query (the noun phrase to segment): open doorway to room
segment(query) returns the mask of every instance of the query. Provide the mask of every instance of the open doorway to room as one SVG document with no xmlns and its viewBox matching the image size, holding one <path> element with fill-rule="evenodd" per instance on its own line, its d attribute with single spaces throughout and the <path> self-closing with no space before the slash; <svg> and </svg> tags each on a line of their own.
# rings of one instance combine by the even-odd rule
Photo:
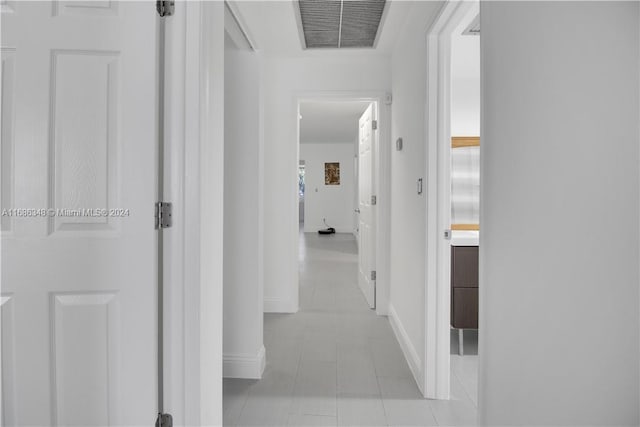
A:
<svg viewBox="0 0 640 427">
<path fill-rule="evenodd" d="M 468 407 L 478 408 L 478 348 L 479 278 L 478 274 L 479 236 L 479 186 L 480 102 L 480 31 L 478 2 L 452 2 L 446 4 L 428 35 L 429 80 L 428 85 L 428 152 L 427 156 L 429 196 L 427 207 L 427 263 L 426 300 L 425 372 L 424 383 L 427 397 L 464 401 Z"/>
<path fill-rule="evenodd" d="M 375 278 L 370 274 L 375 268 L 375 218 L 373 214 L 371 200 L 375 170 L 374 164 L 377 129 L 376 103 L 368 100 L 314 101 L 299 102 L 299 160 L 298 165 L 299 221 L 301 225 L 299 250 L 300 270 L 300 308 L 309 308 L 323 299 L 322 293 L 336 291 L 316 287 L 319 272 L 310 271 L 312 277 L 307 277 L 313 261 L 314 248 L 352 254 L 356 275 L 352 281 L 360 288 L 370 308 L 375 308 Z M 347 260 L 336 256 L 331 264 L 324 265 L 323 271 L 334 271 Z"/>
<path fill-rule="evenodd" d="M 480 38 L 479 15 L 475 10 L 470 10 L 455 29 L 451 37 L 451 103 L 450 107 L 451 151 L 450 157 L 451 221 L 451 254 L 449 267 L 451 272 L 451 369 L 452 393 L 464 392 L 477 408 L 478 397 L 478 374 L 479 246 L 480 162 Z"/>
</svg>

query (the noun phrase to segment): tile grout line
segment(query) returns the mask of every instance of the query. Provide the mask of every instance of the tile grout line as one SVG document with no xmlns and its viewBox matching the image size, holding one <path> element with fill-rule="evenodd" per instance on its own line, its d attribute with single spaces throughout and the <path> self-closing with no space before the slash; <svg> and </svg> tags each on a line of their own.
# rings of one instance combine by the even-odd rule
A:
<svg viewBox="0 0 640 427">
<path fill-rule="evenodd" d="M 431 411 L 433 417 L 436 422 L 437 426 L 442 426 L 442 425 L 438 419 L 437 415 L 436 414 L 436 410 L 435 412 L 431 402 L 434 399 L 425 399 L 428 401 L 428 405 Z"/>
<path fill-rule="evenodd" d="M 459 376 L 455 370 L 453 370 L 452 373 L 456 378 L 462 389 L 467 398 L 477 410 L 477 404 L 476 406 L 473 400 L 469 394 L 466 388 L 461 380 Z"/>
<path fill-rule="evenodd" d="M 379 377 L 373 353 L 373 349 L 371 347 L 371 340 L 368 336 L 367 341 L 367 347 L 369 347 L 369 350 L 374 367 L 374 373 L 382 407 L 386 425 L 389 426 L 389 418 L 388 420 L 386 405 L 385 407 L 382 391 L 380 384 Z"/>
<path fill-rule="evenodd" d="M 340 425 L 339 424 L 339 417 L 338 394 L 338 353 L 337 346 L 338 348 L 337 339 L 337 318 L 336 320 L 336 330 L 335 353 L 335 361 L 336 359 L 335 368 L 335 396 L 336 418 L 336 426 Z"/>
<path fill-rule="evenodd" d="M 233 423 L 234 426 L 237 426 L 240 419 L 241 419 L 246 406 L 249 399 L 249 395 L 251 390 L 248 390 L 246 394 L 243 402 L 242 407 Z"/>
<path fill-rule="evenodd" d="M 298 381 L 298 377 L 300 373 L 300 368 L 302 360 L 304 353 L 304 341 L 308 327 L 307 321 L 305 321 L 305 327 L 303 328 L 302 339 L 301 338 L 302 344 L 302 348 L 298 357 L 298 359 L 295 373 L 292 387 L 291 392 L 291 397 L 287 411 L 287 425 L 288 423 L 288 419 L 290 415 L 300 415 L 298 410 L 296 414 L 292 414 L 291 412 L 294 406 L 295 394 L 296 386 Z"/>
</svg>

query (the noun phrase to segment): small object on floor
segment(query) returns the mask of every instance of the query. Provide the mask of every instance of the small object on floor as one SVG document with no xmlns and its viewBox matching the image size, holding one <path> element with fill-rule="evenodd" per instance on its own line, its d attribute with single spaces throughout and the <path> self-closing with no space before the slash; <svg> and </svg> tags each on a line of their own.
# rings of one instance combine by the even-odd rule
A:
<svg viewBox="0 0 640 427">
<path fill-rule="evenodd" d="M 335 228 L 331 227 L 330 227 L 326 229 L 322 229 L 317 232 L 322 235 L 335 234 Z"/>
</svg>

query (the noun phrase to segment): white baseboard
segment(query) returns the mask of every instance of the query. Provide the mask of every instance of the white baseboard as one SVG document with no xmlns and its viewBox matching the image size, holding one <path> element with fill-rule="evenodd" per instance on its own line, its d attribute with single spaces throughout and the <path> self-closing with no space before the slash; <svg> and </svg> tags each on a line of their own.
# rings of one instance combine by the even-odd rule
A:
<svg viewBox="0 0 640 427">
<path fill-rule="evenodd" d="M 252 355 L 240 354 L 241 355 L 227 354 L 223 355 L 223 378 L 261 379 L 265 366 L 265 349 L 263 345 L 256 355 Z"/>
<path fill-rule="evenodd" d="M 296 313 L 298 310 L 298 306 L 289 299 L 265 297 L 264 299 L 263 308 L 264 313 Z"/>
<path fill-rule="evenodd" d="M 420 390 L 424 396 L 423 383 L 421 373 L 421 360 L 405 329 L 392 304 L 389 302 L 388 309 L 388 317 L 396 338 L 398 341 L 414 378 Z"/>
</svg>

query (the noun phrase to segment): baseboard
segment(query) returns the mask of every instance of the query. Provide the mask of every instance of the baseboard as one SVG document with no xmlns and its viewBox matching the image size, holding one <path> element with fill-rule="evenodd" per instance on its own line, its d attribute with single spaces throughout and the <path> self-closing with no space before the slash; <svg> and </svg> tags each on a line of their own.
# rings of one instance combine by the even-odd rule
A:
<svg viewBox="0 0 640 427">
<path fill-rule="evenodd" d="M 422 377 L 421 374 L 421 361 L 419 356 L 397 314 L 392 304 L 388 303 L 388 317 L 393 331 L 400 346 L 414 378 L 421 392 L 424 394 Z"/>
<path fill-rule="evenodd" d="M 242 355 L 227 354 L 223 355 L 223 378 L 261 379 L 265 366 L 265 349 L 263 345 L 256 355 L 250 355 L 240 354 Z"/>
<path fill-rule="evenodd" d="M 263 301 L 263 309 L 264 313 L 296 313 L 298 310 L 298 305 L 293 303 L 290 299 L 278 298 L 265 297 Z"/>
</svg>

